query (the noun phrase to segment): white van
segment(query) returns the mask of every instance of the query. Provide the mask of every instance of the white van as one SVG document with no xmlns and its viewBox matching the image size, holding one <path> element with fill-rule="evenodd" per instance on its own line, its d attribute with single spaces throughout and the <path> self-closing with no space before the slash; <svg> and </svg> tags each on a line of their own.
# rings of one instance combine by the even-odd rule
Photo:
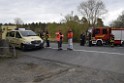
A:
<svg viewBox="0 0 124 83">
<path fill-rule="evenodd" d="M 9 32 L 8 32 L 6 36 L 6 40 L 8 41 L 9 45 L 10 46 L 14 46 L 22 49 L 23 50 L 35 48 L 43 48 L 43 41 L 40 37 L 36 35 L 36 33 L 31 30 L 13 30 Z"/>
</svg>

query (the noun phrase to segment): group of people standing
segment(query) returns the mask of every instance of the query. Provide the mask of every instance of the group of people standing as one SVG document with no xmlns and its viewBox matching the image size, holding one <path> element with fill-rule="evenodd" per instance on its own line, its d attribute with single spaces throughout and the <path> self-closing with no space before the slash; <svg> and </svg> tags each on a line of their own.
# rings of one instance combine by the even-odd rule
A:
<svg viewBox="0 0 124 83">
<path fill-rule="evenodd" d="M 64 36 L 61 31 L 62 30 L 58 30 L 56 33 L 56 40 L 58 44 L 58 50 L 62 50 L 62 44 Z M 69 29 L 67 33 L 68 45 L 67 50 L 73 50 L 73 33 L 71 29 Z"/>
<path fill-rule="evenodd" d="M 64 37 L 64 35 L 61 30 L 59 30 L 54 34 L 56 35 L 56 39 L 58 46 L 58 50 L 62 50 L 62 45 Z M 67 33 L 68 45 L 67 50 L 73 50 L 73 32 L 71 28 L 69 28 Z M 44 43 L 46 43 L 46 47 L 50 47 L 50 35 L 48 31 L 47 31 L 40 33 L 40 37 L 44 40 Z"/>
<path fill-rule="evenodd" d="M 56 30 L 55 37 L 57 43 L 58 49 L 58 50 L 62 50 L 62 45 L 64 37 L 64 35 L 60 29 L 57 31 Z M 67 35 L 66 35 L 68 42 L 67 50 L 73 50 L 73 36 L 74 36 L 73 32 L 71 28 L 69 28 L 67 32 Z M 45 47 L 50 47 L 50 35 L 48 31 L 48 30 L 45 31 L 40 33 L 40 37 L 44 40 Z M 80 35 L 80 46 L 84 46 L 86 42 L 86 36 L 84 32 L 83 31 Z M 45 45 L 45 43 L 46 43 L 46 44 Z"/>
<path fill-rule="evenodd" d="M 69 28 L 67 32 L 67 35 L 66 35 L 68 42 L 67 50 L 73 50 L 73 32 L 71 28 Z M 54 34 L 56 35 L 56 39 L 58 46 L 58 50 L 62 50 L 62 45 L 64 37 L 64 35 L 61 30 L 59 30 Z M 47 29 L 45 32 L 40 33 L 40 37 L 45 41 L 43 42 L 47 44 L 46 45 L 45 47 L 50 47 L 50 35 Z M 87 38 L 83 32 L 80 34 L 80 46 L 84 46 L 85 44 L 86 42 L 87 44 L 86 39 Z M 114 47 L 114 35 L 111 35 L 109 42 L 111 47 Z M 89 33 L 88 36 L 88 44 L 90 48 L 92 45 L 91 37 L 92 37 L 91 33 Z"/>
</svg>

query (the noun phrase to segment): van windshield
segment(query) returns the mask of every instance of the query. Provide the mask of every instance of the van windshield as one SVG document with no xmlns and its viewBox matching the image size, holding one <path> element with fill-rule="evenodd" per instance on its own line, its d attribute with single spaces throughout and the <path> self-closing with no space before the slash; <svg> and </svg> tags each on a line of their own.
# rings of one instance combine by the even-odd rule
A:
<svg viewBox="0 0 124 83">
<path fill-rule="evenodd" d="M 21 35 L 25 37 L 30 36 L 37 36 L 35 32 L 34 34 L 34 32 L 29 30 L 30 31 L 20 31 L 21 34 L 23 34 Z"/>
</svg>

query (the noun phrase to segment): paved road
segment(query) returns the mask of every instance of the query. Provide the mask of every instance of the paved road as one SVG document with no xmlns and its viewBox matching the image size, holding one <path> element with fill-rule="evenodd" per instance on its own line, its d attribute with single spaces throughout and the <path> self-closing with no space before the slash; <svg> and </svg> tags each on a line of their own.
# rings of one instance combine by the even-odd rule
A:
<svg viewBox="0 0 124 83">
<path fill-rule="evenodd" d="M 63 45 L 63 49 L 65 49 L 61 51 L 57 51 L 57 45 L 55 44 L 51 44 L 51 47 L 53 48 L 45 48 L 41 50 L 36 50 L 32 51 L 22 52 L 20 50 L 21 54 L 34 57 L 36 58 L 40 58 L 54 61 L 63 63 L 75 65 L 83 67 L 87 67 L 94 68 L 102 70 L 111 71 L 124 74 L 124 48 L 122 47 L 113 47 L 115 48 L 107 47 L 88 47 L 86 46 L 82 47 L 77 44 L 74 44 L 74 51 L 67 51 L 66 48 L 67 50 L 67 45 L 65 44 Z"/>
</svg>

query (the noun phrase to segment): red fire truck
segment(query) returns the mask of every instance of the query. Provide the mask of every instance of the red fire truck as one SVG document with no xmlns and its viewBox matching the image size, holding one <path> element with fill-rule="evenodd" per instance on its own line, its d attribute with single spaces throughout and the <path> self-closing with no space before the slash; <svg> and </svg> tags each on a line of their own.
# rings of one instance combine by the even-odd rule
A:
<svg viewBox="0 0 124 83">
<path fill-rule="evenodd" d="M 96 45 L 101 46 L 105 44 L 106 45 L 108 45 L 110 42 L 110 37 L 113 36 L 114 36 L 114 44 L 116 45 L 120 45 L 124 46 L 124 28 L 105 28 L 101 27 L 99 28 L 92 28 L 90 31 L 92 35 L 91 36 L 92 45 Z"/>
</svg>

